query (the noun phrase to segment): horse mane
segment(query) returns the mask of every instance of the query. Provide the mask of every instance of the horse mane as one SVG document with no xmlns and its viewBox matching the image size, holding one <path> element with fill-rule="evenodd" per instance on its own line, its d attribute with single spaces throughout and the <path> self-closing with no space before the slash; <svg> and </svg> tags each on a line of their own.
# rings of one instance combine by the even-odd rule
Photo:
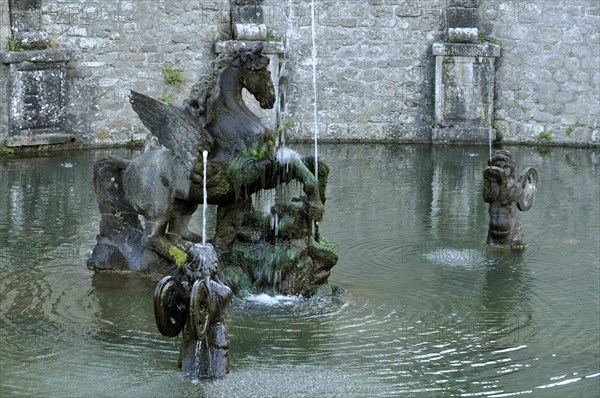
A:
<svg viewBox="0 0 600 398">
<path fill-rule="evenodd" d="M 209 97 L 213 94 L 213 90 L 218 90 L 217 80 L 221 72 L 228 66 L 230 66 L 235 59 L 240 56 L 240 51 L 235 51 L 233 52 L 226 52 L 222 53 L 212 61 L 206 71 L 192 87 L 189 96 L 184 102 L 185 107 L 198 117 L 205 119 L 208 107 L 207 104 Z"/>
</svg>

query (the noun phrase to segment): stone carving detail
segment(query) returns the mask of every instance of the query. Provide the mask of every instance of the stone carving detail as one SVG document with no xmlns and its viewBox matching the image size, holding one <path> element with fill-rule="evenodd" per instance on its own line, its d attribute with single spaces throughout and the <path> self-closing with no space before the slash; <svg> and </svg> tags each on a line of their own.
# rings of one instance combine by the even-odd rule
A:
<svg viewBox="0 0 600 398">
<path fill-rule="evenodd" d="M 229 371 L 229 344 L 226 332 L 225 309 L 233 297 L 232 291 L 220 281 L 217 275 L 219 265 L 216 252 L 211 244 L 195 244 L 190 249 L 190 259 L 185 265 L 183 275 L 163 277 L 157 284 L 154 295 L 154 309 L 156 322 L 160 333 L 168 337 L 175 337 L 182 331 L 182 342 L 178 364 L 179 369 L 195 378 L 216 378 L 225 376 Z"/>
<path fill-rule="evenodd" d="M 490 219 L 487 240 L 487 244 L 491 246 L 509 246 L 516 249 L 521 249 L 525 247 L 522 230 L 517 211 L 528 211 L 533 204 L 537 188 L 538 175 L 535 169 L 529 168 L 524 171 L 516 182 L 514 178 L 516 164 L 508 151 L 495 150 L 488 162 L 488 166 L 483 173 L 484 180 L 483 195 L 484 202 L 489 203 L 489 215 Z"/>
<path fill-rule="evenodd" d="M 228 372 L 228 346 L 223 312 L 232 295 L 232 289 L 293 294 L 321 293 L 337 258 L 336 249 L 319 238 L 317 223 L 323 216 L 328 168 L 322 161 L 318 162 L 318 177 L 310 171 L 315 169 L 314 158 L 302 158 L 288 148 L 275 146 L 276 137 L 246 105 L 242 97 L 242 89 L 247 89 L 264 108 L 272 108 L 276 100 L 269 70 L 269 58 L 264 55 L 260 44 L 253 48 L 233 51 L 219 55 L 212 65 L 212 71 L 197 82 L 183 108 L 175 107 L 133 91 L 130 98 L 133 108 L 155 139 L 149 141 L 144 151 L 132 160 L 110 156 L 97 162 L 94 171 L 94 185 L 102 218 L 97 244 L 87 263 L 91 269 L 121 269 L 168 273 L 158 284 L 155 293 L 155 314 L 159 331 L 166 336 L 184 335 L 178 367 L 199 377 L 220 377 Z M 268 216 L 253 210 L 252 194 L 273 188 L 293 180 L 300 181 L 304 195 L 287 205 L 273 206 Z M 203 237 L 189 230 L 188 222 L 202 201 L 218 206 L 214 245 L 199 242 Z M 206 165 L 200 155 L 207 151 Z M 140 214 L 144 218 L 143 229 L 139 219 Z"/>
</svg>

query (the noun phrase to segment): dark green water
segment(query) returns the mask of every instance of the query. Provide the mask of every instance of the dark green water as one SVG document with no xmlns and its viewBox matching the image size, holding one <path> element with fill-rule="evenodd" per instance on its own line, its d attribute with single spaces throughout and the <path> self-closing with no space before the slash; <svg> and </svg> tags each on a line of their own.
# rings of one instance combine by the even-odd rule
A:
<svg viewBox="0 0 600 398">
<path fill-rule="evenodd" d="M 141 278 L 92 274 L 85 266 L 85 258 L 94 246 L 99 217 L 91 185 L 93 161 L 108 154 L 107 150 L 22 159 L 0 158 L 0 396 L 182 397 L 362 397 L 381 396 L 434 397 L 467 396 L 598 397 L 600 389 L 600 154 L 599 150 L 512 148 L 520 170 L 533 165 L 541 175 L 535 205 L 520 217 L 529 247 L 523 254 L 485 251 L 488 211 L 481 197 L 481 176 L 489 151 L 484 147 L 451 147 L 371 145 L 321 145 L 319 154 L 332 168 L 325 219 L 321 226 L 322 236 L 339 247 L 340 258 L 329 281 L 346 289 L 346 295 L 334 300 L 311 300 L 256 296 L 236 299 L 229 312 L 232 370 L 228 378 L 211 382 L 190 381 L 175 372 L 179 341 L 160 336 L 155 326 L 152 309 L 154 281 Z M 312 153 L 311 147 L 295 146 L 301 153 Z M 201 231 L 199 214 L 194 225 Z"/>
</svg>

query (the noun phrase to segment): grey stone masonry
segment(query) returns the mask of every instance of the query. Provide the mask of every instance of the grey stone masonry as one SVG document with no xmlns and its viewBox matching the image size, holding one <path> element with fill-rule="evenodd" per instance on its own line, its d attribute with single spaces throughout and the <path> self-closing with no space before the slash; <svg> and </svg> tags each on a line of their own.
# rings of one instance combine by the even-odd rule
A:
<svg viewBox="0 0 600 398">
<path fill-rule="evenodd" d="M 206 69 L 218 48 L 228 41 L 255 42 L 261 40 L 286 52 L 277 56 L 277 68 L 271 69 L 275 84 L 281 87 L 279 114 L 264 117 L 283 119 L 289 140 L 313 140 L 313 105 L 316 97 L 319 140 L 338 141 L 431 141 L 436 129 L 436 57 L 433 43 L 453 44 L 496 45 L 502 49 L 500 57 L 492 57 L 495 68 L 494 108 L 489 117 L 498 138 L 511 143 L 600 145 L 600 1 L 591 0 L 313 0 L 292 0 L 200 0 L 178 1 L 150 0 L 0 0 L 0 53 L 7 54 L 14 32 L 33 44 L 38 36 L 52 50 L 70 51 L 71 56 L 64 69 L 66 78 L 64 134 L 84 145 L 109 145 L 143 141 L 147 132 L 127 102 L 130 88 L 178 105 L 187 97 L 190 87 Z M 13 137 L 8 118 L 12 80 L 4 63 L 0 81 L 0 146 Z M 492 62 L 472 55 L 474 71 Z M 175 83 L 167 84 L 163 70 L 176 75 Z M 460 65 L 441 62 L 447 73 Z M 313 87 L 313 65 L 316 70 L 316 92 Z M 315 46 L 313 59 L 313 14 Z M 458 97 L 459 91 L 446 93 Z"/>
<path fill-rule="evenodd" d="M 502 56 L 497 62 L 495 127 L 503 141 L 514 143 L 591 145 L 600 145 L 600 2 L 585 0 L 526 1 L 488 2 L 481 9 L 483 34 L 485 39 L 502 45 Z"/>
<path fill-rule="evenodd" d="M 231 38 L 230 11 L 229 2 L 134 0 L 100 0 L 92 2 L 84 0 L 42 0 L 40 9 L 43 31 L 48 34 L 54 48 L 72 51 L 72 58 L 66 69 L 67 83 L 66 91 L 67 107 L 65 118 L 65 132 L 84 145 L 109 145 L 143 141 L 148 133 L 130 106 L 128 98 L 130 88 L 179 106 L 187 96 L 192 85 L 214 57 L 213 47 L 214 41 Z M 6 50 L 7 40 L 0 43 L 1 50 Z M 8 10 L 4 6 L 0 11 L 4 15 Z M 169 73 L 172 79 L 167 81 L 165 73 Z"/>
<path fill-rule="evenodd" d="M 46 49 L 50 46 L 48 33 L 43 31 L 43 25 L 42 0 L 8 0 L 10 7 L 10 20 L 11 36 L 18 41 L 20 46 L 25 49 L 34 50 Z"/>
<path fill-rule="evenodd" d="M 315 131 L 313 116 L 313 104 L 316 98 L 318 139 L 329 141 L 430 141 L 433 122 L 433 72 L 434 62 L 431 52 L 431 44 L 443 35 L 445 1 L 391 1 L 387 0 L 316 2 L 314 12 L 315 51 L 316 56 L 313 61 L 312 33 L 313 27 L 311 1 L 278 2 L 265 0 L 265 23 L 274 29 L 275 37 L 286 38 L 286 67 L 282 74 L 286 80 L 286 112 L 283 118 L 290 122 L 285 124 L 289 139 L 312 141 Z M 313 67 L 316 63 L 316 93 L 313 87 Z"/>
</svg>

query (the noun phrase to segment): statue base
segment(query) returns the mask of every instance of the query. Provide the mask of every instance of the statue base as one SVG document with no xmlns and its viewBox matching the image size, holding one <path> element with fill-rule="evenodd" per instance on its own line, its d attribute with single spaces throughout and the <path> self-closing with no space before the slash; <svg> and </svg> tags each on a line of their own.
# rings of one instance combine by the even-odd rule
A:
<svg viewBox="0 0 600 398">
<path fill-rule="evenodd" d="M 309 216 L 309 205 L 305 198 L 294 198 L 289 204 L 272 206 L 270 214 L 254 211 L 247 211 L 244 204 L 234 204 L 219 210 L 220 214 L 225 214 L 229 220 L 241 220 L 235 227 L 236 234 L 233 239 L 226 243 L 221 239 L 221 253 L 227 253 L 223 275 L 223 281 L 235 291 L 262 292 L 277 294 L 302 295 L 311 296 L 317 287 L 326 284 L 332 268 L 337 262 L 338 256 L 334 247 L 318 237 L 316 225 Z M 229 235 L 228 231 L 221 231 L 217 226 L 217 242 L 222 235 Z"/>
</svg>

